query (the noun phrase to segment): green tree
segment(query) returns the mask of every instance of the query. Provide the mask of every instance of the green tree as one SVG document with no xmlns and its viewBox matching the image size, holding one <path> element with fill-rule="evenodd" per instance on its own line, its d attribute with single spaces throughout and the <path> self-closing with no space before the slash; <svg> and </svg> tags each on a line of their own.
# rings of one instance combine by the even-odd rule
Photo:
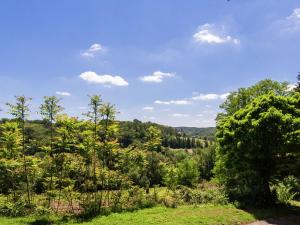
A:
<svg viewBox="0 0 300 225">
<path fill-rule="evenodd" d="M 55 137 L 54 147 L 56 155 L 54 158 L 55 162 L 56 170 L 56 175 L 58 179 L 56 179 L 56 186 L 58 189 L 58 196 L 57 211 L 61 201 L 62 192 L 66 194 L 71 202 L 72 196 L 71 192 L 72 192 L 74 185 L 75 179 L 71 179 L 69 175 L 70 172 L 69 167 L 72 162 L 75 158 L 80 169 L 80 160 L 77 153 L 79 152 L 79 140 L 80 130 L 81 124 L 76 117 L 70 117 L 64 114 L 58 116 L 56 121 L 57 127 L 56 131 L 57 135 Z"/>
<path fill-rule="evenodd" d="M 208 180 L 211 178 L 212 178 L 213 174 L 212 171 L 215 164 L 215 150 L 216 146 L 215 145 L 211 145 L 205 148 L 199 149 L 196 150 L 196 159 L 198 166 L 200 172 L 201 178 Z"/>
<path fill-rule="evenodd" d="M 6 194 L 13 193 L 13 200 L 16 201 L 16 191 L 19 187 L 20 179 L 19 180 L 20 174 L 18 168 L 23 165 L 20 162 L 19 157 L 20 155 L 22 138 L 21 131 L 17 122 L 11 121 L 6 121 L 0 125 L 0 184 L 0 192 Z"/>
<path fill-rule="evenodd" d="M 40 107 L 40 113 L 43 117 L 50 125 L 50 156 L 52 159 L 53 155 L 53 150 L 54 132 L 54 123 L 57 116 L 59 112 L 60 112 L 64 109 L 59 105 L 60 99 L 54 96 L 44 96 L 44 102 Z M 50 170 L 50 180 L 49 189 L 50 193 L 52 191 L 53 175 L 53 168 L 51 165 Z M 51 199 L 50 194 L 49 197 L 49 204 L 50 206 Z"/>
<path fill-rule="evenodd" d="M 26 186 L 27 198 L 28 204 L 31 204 L 31 200 L 30 185 L 29 176 L 27 168 L 26 152 L 25 145 L 25 124 L 27 117 L 29 114 L 29 107 L 28 103 L 31 99 L 24 96 L 15 96 L 16 103 L 15 104 L 7 103 L 7 105 L 9 108 L 9 113 L 17 119 L 21 128 L 22 136 L 22 143 L 23 163 L 24 171 L 26 178 Z"/>
<path fill-rule="evenodd" d="M 116 109 L 114 105 L 109 103 L 105 103 L 101 106 L 100 110 L 102 118 L 101 125 L 102 123 L 102 128 L 100 133 L 102 148 L 103 173 L 106 166 L 107 170 L 107 185 L 106 183 L 107 189 L 107 203 L 109 206 L 110 202 L 110 188 L 111 174 L 112 176 L 111 170 L 114 169 L 114 162 L 117 158 L 117 156 L 118 142 L 116 133 L 118 132 L 118 125 L 115 121 L 116 113 L 117 113 Z M 103 184 L 104 180 L 102 177 L 102 187 L 104 186 Z"/>
<path fill-rule="evenodd" d="M 223 113 L 218 115 L 219 117 L 225 115 L 232 115 L 238 110 L 243 108 L 248 104 L 254 99 L 259 96 L 266 94 L 270 92 L 274 92 L 276 95 L 280 95 L 283 96 L 287 95 L 287 91 L 288 83 L 286 82 L 281 83 L 279 82 L 268 79 L 261 81 L 250 87 L 246 88 L 240 88 L 236 91 L 230 93 L 225 101 L 220 107 L 222 109 L 226 112 Z"/>
<path fill-rule="evenodd" d="M 159 155 L 157 154 L 161 149 L 162 138 L 161 135 L 161 130 L 155 126 L 151 126 L 147 128 L 146 139 L 147 140 L 145 144 L 146 149 L 149 153 L 147 156 L 149 162 L 148 164 L 147 171 L 147 175 L 149 179 L 151 185 L 158 184 L 162 178 L 160 171 L 160 162 Z"/>
<path fill-rule="evenodd" d="M 0 144 L 1 150 L 0 148 L 1 154 L 0 152 L 1 157 L 12 159 L 13 157 L 13 159 L 17 158 L 20 154 L 22 140 L 22 136 L 21 131 L 17 122 L 13 122 L 7 121 L 0 125 L 0 130 L 1 134 L 0 139 Z"/>
<path fill-rule="evenodd" d="M 147 130 L 147 134 L 146 135 L 147 141 L 145 145 L 147 149 L 147 150 L 152 152 L 155 151 L 157 152 L 161 150 L 161 141 L 162 143 L 161 131 L 160 129 L 154 126 L 150 126 Z"/>
<path fill-rule="evenodd" d="M 178 176 L 179 184 L 191 187 L 195 186 L 197 184 L 199 177 L 199 173 L 196 161 L 192 160 L 194 159 L 188 159 L 188 158 L 182 161 L 183 162 L 178 163 Z"/>
<path fill-rule="evenodd" d="M 96 171 L 96 166 L 97 156 L 96 158 L 97 147 L 99 144 L 99 133 L 98 135 L 99 129 L 99 125 L 101 118 L 101 107 L 102 103 L 101 96 L 99 95 L 92 95 L 88 97 L 90 98 L 89 107 L 90 111 L 86 114 L 87 116 L 93 124 L 93 160 L 92 158 L 93 166 L 93 175 L 94 195 L 94 200 L 96 201 L 97 184 Z"/>
<path fill-rule="evenodd" d="M 235 112 L 234 114 L 218 120 L 217 135 L 218 146 L 217 151 L 217 161 L 215 169 L 215 173 L 220 183 L 224 185 L 231 199 L 250 204 L 263 205 L 271 204 L 273 200 L 270 189 L 270 182 L 275 178 L 279 178 L 288 174 L 293 174 L 299 170 L 300 128 L 300 94 L 296 93 L 292 96 L 281 96 L 273 92 L 255 98 L 250 104 Z"/>
<path fill-rule="evenodd" d="M 177 167 L 170 165 L 172 166 L 168 166 L 164 169 L 166 170 L 163 178 L 163 182 L 170 190 L 175 191 L 178 184 L 179 179 L 179 175 L 178 168 L 175 168 Z"/>
</svg>

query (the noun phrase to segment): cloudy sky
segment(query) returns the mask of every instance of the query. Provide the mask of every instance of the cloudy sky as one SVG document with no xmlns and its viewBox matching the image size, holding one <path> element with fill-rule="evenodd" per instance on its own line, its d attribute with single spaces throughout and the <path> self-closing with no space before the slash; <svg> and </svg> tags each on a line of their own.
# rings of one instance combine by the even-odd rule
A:
<svg viewBox="0 0 300 225">
<path fill-rule="evenodd" d="M 85 112 L 88 101 L 87 94 L 101 94 L 104 100 L 114 103 L 119 111 L 118 118 L 124 120 L 131 120 L 135 118 L 145 121 L 152 121 L 168 125 L 179 126 L 183 125 L 201 127 L 214 126 L 214 119 L 218 110 L 218 105 L 224 101 L 228 92 L 251 85 L 262 79 L 269 78 L 281 81 L 296 82 L 296 76 L 300 69 L 300 0 L 230 0 L 129 0 L 125 1 L 113 0 L 102 1 L 98 0 L 55 0 L 49 1 L 29 0 L 25 1 L 13 0 L 2 0 L 0 4 L 0 99 L 1 117 L 7 116 L 5 102 L 13 100 L 13 96 L 23 94 L 33 98 L 31 105 L 32 110 L 31 118 L 39 117 L 36 112 L 44 95 L 56 95 L 62 98 L 66 113 L 73 115 L 81 115 Z"/>
</svg>

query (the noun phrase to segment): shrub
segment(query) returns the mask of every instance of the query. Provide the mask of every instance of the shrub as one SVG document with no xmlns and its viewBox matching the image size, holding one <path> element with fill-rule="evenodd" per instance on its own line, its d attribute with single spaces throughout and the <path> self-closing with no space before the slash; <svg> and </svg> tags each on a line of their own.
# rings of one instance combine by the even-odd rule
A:
<svg viewBox="0 0 300 225">
<path fill-rule="evenodd" d="M 128 198 L 126 204 L 127 202 L 127 209 L 130 210 L 134 210 L 139 209 L 148 208 L 152 207 L 156 205 L 156 202 L 153 196 L 143 194 L 144 190 L 137 187 L 132 187 L 132 188 L 128 190 Z"/>
<path fill-rule="evenodd" d="M 163 205 L 168 208 L 176 208 L 178 204 L 178 201 L 176 197 L 174 196 L 165 196 L 162 200 Z"/>
<path fill-rule="evenodd" d="M 10 201 L 5 203 L 0 206 L 0 215 L 15 217 L 28 215 L 34 212 L 35 208 L 35 206 L 34 205 L 30 205 L 21 200 L 16 201 L 18 202 L 12 202 Z"/>
<path fill-rule="evenodd" d="M 300 180 L 298 179 L 294 176 L 289 176 L 283 179 L 283 183 L 286 187 L 287 186 L 291 188 L 291 191 L 295 193 L 294 199 L 300 199 Z"/>
<path fill-rule="evenodd" d="M 209 189 L 192 189 L 185 187 L 181 187 L 180 191 L 179 192 L 182 200 L 187 203 L 196 204 L 219 204 L 223 205 L 228 203 L 228 198 L 223 189 L 224 188 L 218 187 L 213 187 Z"/>
<path fill-rule="evenodd" d="M 291 200 L 296 196 L 296 193 L 292 191 L 292 187 L 287 185 L 283 183 L 278 183 L 275 187 L 275 189 L 278 201 L 281 203 L 285 205 L 289 205 Z"/>
</svg>

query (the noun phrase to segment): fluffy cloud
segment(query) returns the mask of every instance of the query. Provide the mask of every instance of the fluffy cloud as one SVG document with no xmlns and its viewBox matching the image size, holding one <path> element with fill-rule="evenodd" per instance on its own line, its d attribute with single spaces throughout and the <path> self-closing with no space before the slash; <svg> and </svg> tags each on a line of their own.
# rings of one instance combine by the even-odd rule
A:
<svg viewBox="0 0 300 225">
<path fill-rule="evenodd" d="M 156 71 L 154 72 L 150 75 L 145 76 L 141 77 L 140 78 L 141 81 L 151 83 L 161 83 L 165 78 L 172 77 L 176 74 L 172 73 L 165 73 L 160 71 Z"/>
<path fill-rule="evenodd" d="M 147 106 L 142 109 L 145 111 L 153 111 L 154 109 L 154 107 L 148 106 Z"/>
<path fill-rule="evenodd" d="M 188 114 L 174 113 L 171 115 L 174 117 L 184 117 L 185 118 L 190 116 Z"/>
<path fill-rule="evenodd" d="M 56 91 L 57 96 L 58 95 L 65 96 L 70 96 L 72 95 L 68 92 Z"/>
<path fill-rule="evenodd" d="M 297 8 L 293 10 L 292 14 L 285 18 L 285 21 L 283 23 L 284 27 L 283 30 L 286 31 L 293 32 L 300 31 L 300 8 Z"/>
<path fill-rule="evenodd" d="M 88 72 L 81 73 L 78 77 L 88 82 L 89 83 L 97 84 L 101 84 L 111 86 L 128 86 L 129 84 L 126 80 L 119 76 L 108 75 L 106 74 L 102 75 L 98 75 L 97 73 L 90 71 L 86 71 Z"/>
<path fill-rule="evenodd" d="M 85 57 L 89 57 L 91 58 L 95 57 L 96 54 L 101 52 L 105 52 L 106 47 L 105 49 L 101 44 L 97 43 L 96 43 L 92 45 L 86 50 L 81 53 L 81 56 Z"/>
<path fill-rule="evenodd" d="M 229 94 L 230 93 L 225 93 L 223 94 L 200 94 L 191 98 L 193 100 L 206 101 L 215 100 L 222 99 L 220 100 L 225 100 Z"/>
<path fill-rule="evenodd" d="M 181 100 L 175 100 L 165 101 L 157 100 L 153 103 L 157 104 L 168 105 L 173 105 L 171 104 L 176 105 L 187 105 L 191 104 L 191 102 L 187 100 L 183 100 L 185 99 Z"/>
<path fill-rule="evenodd" d="M 287 91 L 291 91 L 297 87 L 297 84 L 288 84 L 287 87 Z"/>
<path fill-rule="evenodd" d="M 205 24 L 201 26 L 200 25 L 198 32 L 196 32 L 193 36 L 194 40 L 198 43 L 217 44 L 231 43 L 235 44 L 239 44 L 240 42 L 240 40 L 229 35 L 226 35 L 224 31 L 224 28 L 220 29 L 219 29 L 213 24 Z"/>
<path fill-rule="evenodd" d="M 281 19 L 274 22 L 272 26 L 273 31 L 284 36 L 298 32 L 300 32 L 300 8 L 295 8 L 291 14 L 286 17 Z"/>
</svg>

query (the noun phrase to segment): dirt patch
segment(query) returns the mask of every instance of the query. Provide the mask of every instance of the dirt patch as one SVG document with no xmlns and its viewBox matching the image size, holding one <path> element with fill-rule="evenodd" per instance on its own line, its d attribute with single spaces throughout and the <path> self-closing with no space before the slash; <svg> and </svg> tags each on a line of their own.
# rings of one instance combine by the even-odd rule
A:
<svg viewBox="0 0 300 225">
<path fill-rule="evenodd" d="M 53 210 L 54 211 L 58 213 L 65 213 L 80 214 L 83 210 L 81 206 L 80 206 L 78 202 L 72 202 L 72 204 L 68 202 L 64 201 L 61 201 L 55 200 L 51 202 L 51 207 Z"/>
</svg>

